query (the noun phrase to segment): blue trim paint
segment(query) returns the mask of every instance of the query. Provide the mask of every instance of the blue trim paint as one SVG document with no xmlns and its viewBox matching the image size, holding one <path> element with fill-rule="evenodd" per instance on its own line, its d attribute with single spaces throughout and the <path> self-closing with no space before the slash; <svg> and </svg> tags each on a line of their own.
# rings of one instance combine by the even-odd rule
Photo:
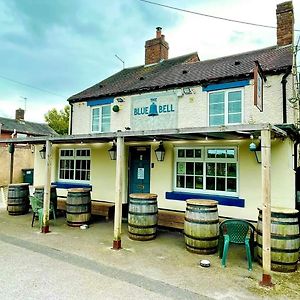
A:
<svg viewBox="0 0 300 300">
<path fill-rule="evenodd" d="M 243 80 L 241 81 L 237 81 L 224 83 L 216 84 L 211 84 L 207 86 L 202 88 L 202 90 L 207 92 L 212 91 L 227 89 L 234 88 L 243 87 L 250 84 L 250 80 Z"/>
<path fill-rule="evenodd" d="M 57 189 L 58 188 L 66 189 L 73 188 L 90 188 L 92 191 L 92 185 L 88 184 L 77 183 L 61 182 L 52 182 L 51 185 L 55 185 Z"/>
<path fill-rule="evenodd" d="M 87 101 L 87 106 L 96 106 L 109 104 L 113 103 L 114 99 L 113 97 L 109 97 L 111 98 L 106 98 L 94 100 L 91 100 Z"/>
<path fill-rule="evenodd" d="M 238 197 L 228 196 L 215 195 L 205 194 L 192 193 L 180 192 L 166 192 L 165 197 L 166 199 L 173 200 L 177 200 L 184 201 L 188 199 L 206 199 L 219 201 L 218 202 L 219 205 L 230 206 L 241 207 L 245 207 L 245 199 L 242 199 Z"/>
</svg>

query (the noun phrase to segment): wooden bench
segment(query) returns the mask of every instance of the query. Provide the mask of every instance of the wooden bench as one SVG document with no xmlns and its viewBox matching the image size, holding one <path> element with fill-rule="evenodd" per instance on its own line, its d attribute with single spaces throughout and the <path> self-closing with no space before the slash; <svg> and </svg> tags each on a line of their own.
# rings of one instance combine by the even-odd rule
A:
<svg viewBox="0 0 300 300">
<path fill-rule="evenodd" d="M 113 216 L 115 204 L 110 202 L 96 200 L 92 200 L 91 203 L 91 214 L 94 215 L 98 215 L 103 216 L 108 220 Z M 66 211 L 66 197 L 58 197 L 57 200 L 57 209 L 61 210 Z"/>
<path fill-rule="evenodd" d="M 179 211 L 175 211 L 164 209 L 158 209 L 158 225 L 161 226 L 184 230 L 184 222 L 185 212 Z"/>
</svg>

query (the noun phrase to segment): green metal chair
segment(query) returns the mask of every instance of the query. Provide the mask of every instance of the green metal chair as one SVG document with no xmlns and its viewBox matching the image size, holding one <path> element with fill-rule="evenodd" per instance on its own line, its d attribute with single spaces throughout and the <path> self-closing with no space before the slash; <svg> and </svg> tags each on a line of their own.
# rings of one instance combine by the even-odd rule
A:
<svg viewBox="0 0 300 300">
<path fill-rule="evenodd" d="M 225 221 L 221 222 L 220 226 L 219 247 L 219 257 L 222 258 L 222 266 L 224 267 L 226 266 L 226 262 L 229 246 L 230 243 L 237 244 L 244 244 L 246 248 L 246 251 L 248 263 L 248 270 L 251 271 L 252 269 L 252 259 L 254 255 L 254 239 L 255 227 L 250 223 L 244 220 L 236 219 L 225 220 Z"/>
<path fill-rule="evenodd" d="M 32 208 L 33 214 L 31 226 L 33 227 L 34 221 L 35 221 L 35 217 L 38 216 L 39 222 L 40 227 L 42 227 L 43 215 L 43 201 L 38 198 L 34 196 L 30 196 L 30 203 Z M 50 215 L 52 213 L 54 221 L 56 220 L 55 209 L 54 211 L 53 203 L 50 202 L 50 206 L 49 213 Z"/>
</svg>

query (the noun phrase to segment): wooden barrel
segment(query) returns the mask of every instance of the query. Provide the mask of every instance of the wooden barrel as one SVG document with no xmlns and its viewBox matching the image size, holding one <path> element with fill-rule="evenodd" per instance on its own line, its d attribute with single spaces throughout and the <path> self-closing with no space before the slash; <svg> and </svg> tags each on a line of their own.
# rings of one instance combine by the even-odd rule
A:
<svg viewBox="0 0 300 300">
<path fill-rule="evenodd" d="M 299 241 L 300 243 L 299 235 L 298 210 L 293 209 L 279 208 L 272 207 L 271 210 L 271 268 L 273 271 L 286 272 L 294 272 L 297 268 L 297 263 L 299 255 Z M 259 207 L 259 213 L 257 227 L 257 250 L 258 262 L 262 265 L 262 211 Z"/>
<path fill-rule="evenodd" d="M 51 185 L 50 196 L 50 200 L 53 205 L 56 213 L 57 209 L 57 196 L 56 187 L 54 184 L 52 187 Z M 34 196 L 42 200 L 43 202 L 44 196 L 44 186 L 37 186 L 35 187 Z"/>
<path fill-rule="evenodd" d="M 22 183 L 18 184 L 10 184 L 8 188 L 7 210 L 10 215 L 20 215 L 28 213 L 29 209 L 29 184 L 27 183 Z"/>
<path fill-rule="evenodd" d="M 185 242 L 187 250 L 191 252 L 202 254 L 211 254 L 217 252 L 218 241 L 219 235 L 219 223 L 217 201 L 211 200 L 206 200 L 188 199 L 186 202 L 187 204 L 185 216 L 184 227 Z"/>
<path fill-rule="evenodd" d="M 91 200 L 90 189 L 82 188 L 73 188 L 68 190 L 66 202 L 66 214 L 67 224 L 70 226 L 77 227 L 89 223 L 91 216 Z"/>
<path fill-rule="evenodd" d="M 139 240 L 143 241 L 150 240 L 156 237 L 157 223 L 157 215 L 158 211 L 157 204 L 157 195 L 149 193 L 138 193 L 136 194 L 130 194 L 129 197 L 128 223 L 128 232 L 129 238 L 135 240 Z"/>
</svg>

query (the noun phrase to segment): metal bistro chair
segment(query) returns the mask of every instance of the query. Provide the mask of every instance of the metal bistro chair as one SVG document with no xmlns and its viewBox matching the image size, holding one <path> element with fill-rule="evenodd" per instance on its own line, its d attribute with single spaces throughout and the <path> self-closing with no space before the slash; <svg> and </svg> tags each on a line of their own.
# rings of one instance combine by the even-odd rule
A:
<svg viewBox="0 0 300 300">
<path fill-rule="evenodd" d="M 226 262 L 228 251 L 229 245 L 230 243 L 237 244 L 244 244 L 246 248 L 246 251 L 248 263 L 248 270 L 251 271 L 252 269 L 252 259 L 254 255 L 254 239 L 255 227 L 250 223 L 244 220 L 236 219 L 224 220 L 226 221 L 221 222 L 220 226 L 219 247 L 219 257 L 222 258 L 222 266 L 224 267 L 226 266 Z"/>
<path fill-rule="evenodd" d="M 38 198 L 34 196 L 30 196 L 30 203 L 32 208 L 33 214 L 31 226 L 33 227 L 34 221 L 36 216 L 38 216 L 39 222 L 40 227 L 42 227 L 43 213 L 43 201 Z M 50 205 L 49 214 L 52 213 L 54 221 L 56 220 L 55 209 L 54 211 L 53 203 L 50 202 Z"/>
</svg>

